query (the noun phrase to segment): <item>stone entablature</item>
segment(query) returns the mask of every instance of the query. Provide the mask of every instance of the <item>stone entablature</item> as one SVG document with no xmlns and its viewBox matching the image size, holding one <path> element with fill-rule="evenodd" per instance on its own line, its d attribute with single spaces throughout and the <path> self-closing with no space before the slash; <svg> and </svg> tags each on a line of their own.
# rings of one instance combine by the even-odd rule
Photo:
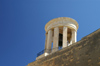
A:
<svg viewBox="0 0 100 66">
<path fill-rule="evenodd" d="M 79 27 L 77 22 L 73 19 L 68 17 L 59 17 L 61 18 L 57 18 L 53 19 L 50 21 L 45 25 L 45 29 L 46 33 L 47 31 L 56 27 L 60 27 L 65 26 L 76 30 L 77 32 L 78 27 Z"/>
</svg>

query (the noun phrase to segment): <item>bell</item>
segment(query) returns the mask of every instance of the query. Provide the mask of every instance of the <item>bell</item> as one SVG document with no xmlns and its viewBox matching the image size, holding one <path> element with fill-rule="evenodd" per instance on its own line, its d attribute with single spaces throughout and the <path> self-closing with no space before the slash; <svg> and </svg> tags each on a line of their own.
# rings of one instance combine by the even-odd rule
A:
<svg viewBox="0 0 100 66">
<path fill-rule="evenodd" d="M 61 34 L 59 34 L 59 47 L 63 47 L 62 46 L 63 35 Z"/>
</svg>

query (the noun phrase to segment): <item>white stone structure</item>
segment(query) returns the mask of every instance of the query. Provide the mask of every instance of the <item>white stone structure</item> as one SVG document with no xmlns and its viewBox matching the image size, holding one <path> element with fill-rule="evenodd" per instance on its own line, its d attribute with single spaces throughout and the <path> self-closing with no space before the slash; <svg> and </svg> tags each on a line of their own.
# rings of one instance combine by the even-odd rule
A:
<svg viewBox="0 0 100 66">
<path fill-rule="evenodd" d="M 77 42 L 77 36 L 78 24 L 74 19 L 66 17 L 59 17 L 61 18 L 57 18 L 53 19 L 46 24 L 45 27 L 46 35 L 45 46 L 45 50 L 44 54 L 43 54 L 36 58 L 37 59 L 39 59 L 46 56 L 59 50 L 59 46 L 63 48 L 67 47 L 66 48 L 68 47 L 66 46 L 69 46 L 74 43 Z"/>
</svg>

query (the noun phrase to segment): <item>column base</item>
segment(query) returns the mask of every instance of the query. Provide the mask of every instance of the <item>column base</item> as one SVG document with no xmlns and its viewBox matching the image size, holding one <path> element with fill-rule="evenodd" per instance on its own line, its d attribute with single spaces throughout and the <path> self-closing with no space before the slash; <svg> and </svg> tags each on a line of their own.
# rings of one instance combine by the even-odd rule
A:
<svg viewBox="0 0 100 66">
<path fill-rule="evenodd" d="M 51 53 L 46 53 L 45 51 L 45 53 L 37 57 L 36 60 L 37 60 L 49 55 Z"/>
<path fill-rule="evenodd" d="M 45 56 L 49 55 L 49 53 L 44 53 L 44 57 Z"/>
<path fill-rule="evenodd" d="M 53 54 L 55 52 L 58 51 L 58 46 L 57 48 L 53 48 L 52 51 Z"/>
</svg>

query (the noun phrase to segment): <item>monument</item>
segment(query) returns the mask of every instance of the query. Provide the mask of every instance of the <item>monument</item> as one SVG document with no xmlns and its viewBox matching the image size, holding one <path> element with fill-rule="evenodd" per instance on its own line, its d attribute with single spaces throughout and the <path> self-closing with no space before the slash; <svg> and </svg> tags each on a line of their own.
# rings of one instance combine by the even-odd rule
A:
<svg viewBox="0 0 100 66">
<path fill-rule="evenodd" d="M 79 41 L 77 43 L 77 36 L 78 24 L 74 19 L 66 17 L 59 17 L 61 18 L 57 18 L 53 19 L 46 24 L 45 29 L 46 33 L 45 48 L 44 53 L 40 55 L 39 53 L 39 55 L 36 59 L 36 61 L 30 63 L 26 66 L 100 66 L 100 29 L 99 29 L 92 33 L 84 37 Z M 59 50 L 59 47 L 63 49 Z"/>
<path fill-rule="evenodd" d="M 44 53 L 36 58 L 36 60 L 37 60 L 48 55 L 53 53 L 59 50 L 59 46 L 60 48 L 64 48 L 68 46 L 69 46 L 74 43 L 77 42 L 77 34 L 78 24 L 74 19 L 66 17 L 58 17 L 60 18 L 56 18 L 49 21 L 45 26 L 46 36 L 45 45 L 45 49 Z M 53 43 L 53 48 L 52 46 Z"/>
</svg>

